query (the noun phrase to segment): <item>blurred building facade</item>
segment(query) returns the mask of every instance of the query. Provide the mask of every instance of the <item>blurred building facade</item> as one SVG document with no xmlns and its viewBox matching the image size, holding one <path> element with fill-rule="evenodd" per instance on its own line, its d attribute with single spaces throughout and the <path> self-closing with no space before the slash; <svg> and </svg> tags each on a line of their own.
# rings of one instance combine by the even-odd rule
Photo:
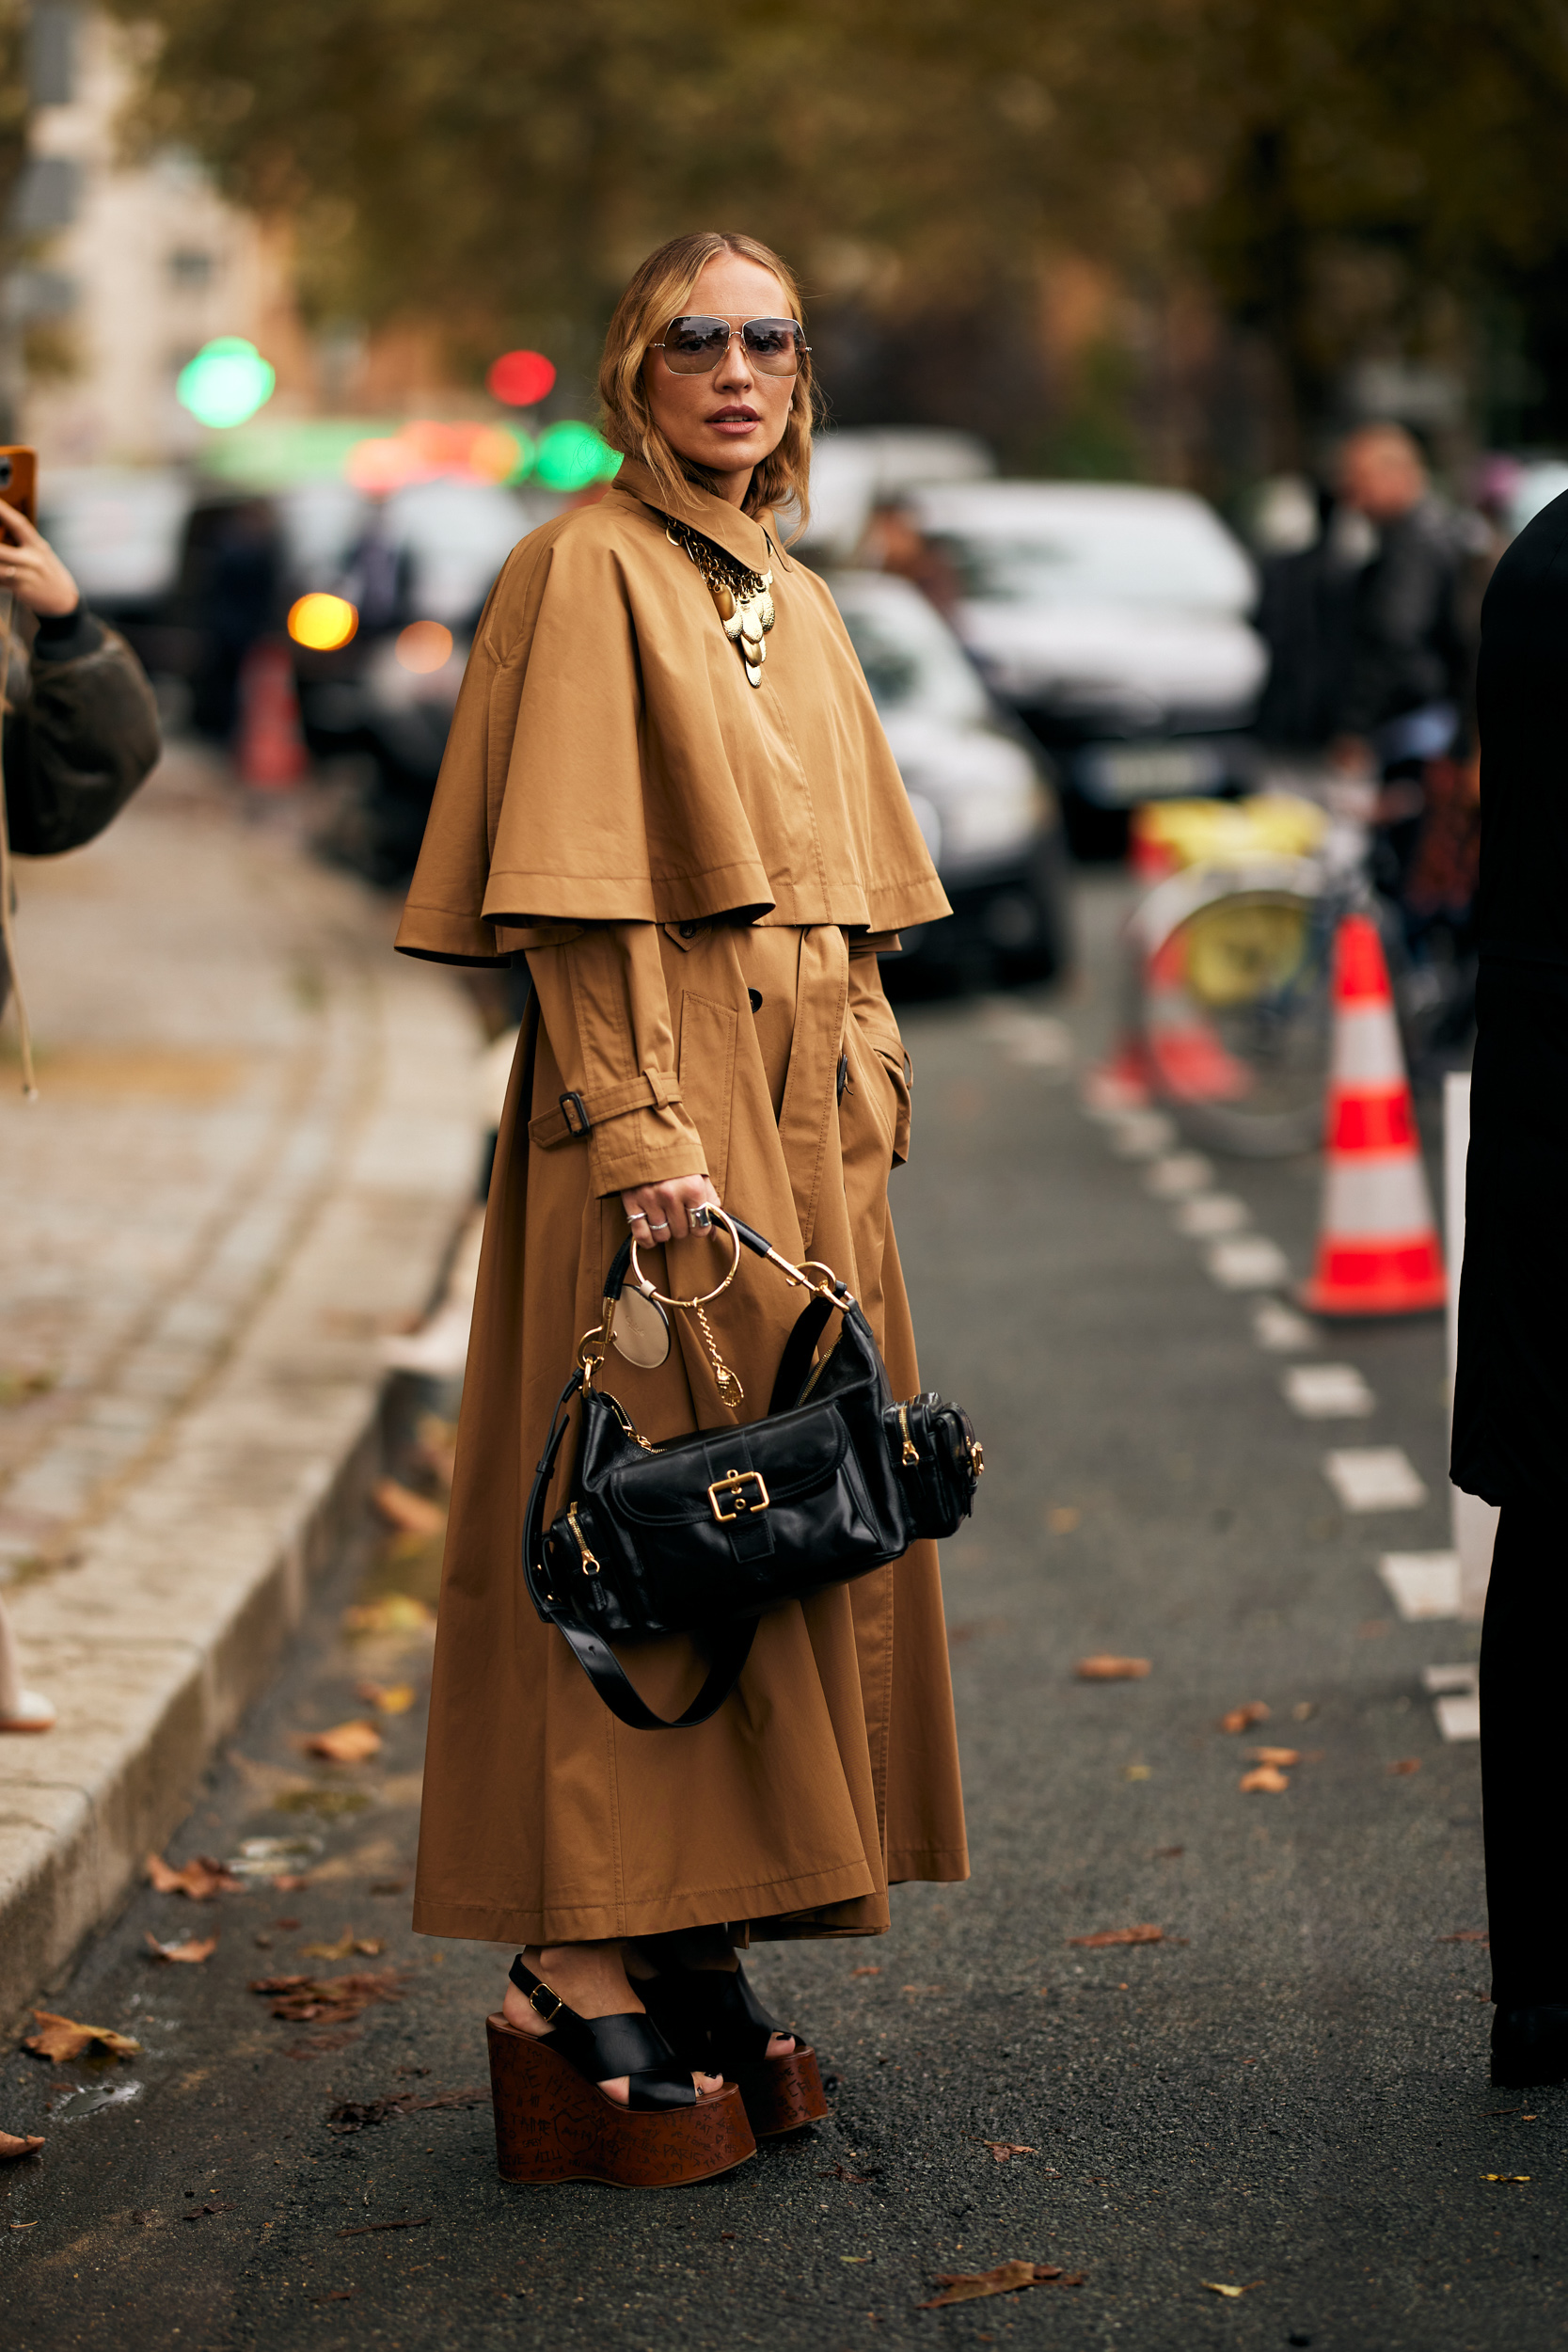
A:
<svg viewBox="0 0 1568 2352">
<path fill-rule="evenodd" d="M 191 454 L 203 437 L 175 399 L 178 373 L 203 343 L 216 335 L 242 335 L 258 343 L 277 370 L 281 407 L 312 405 L 314 358 L 297 318 L 290 285 L 288 239 L 219 198 L 198 162 L 176 151 L 132 161 L 123 145 L 122 120 L 135 80 L 133 35 L 94 11 L 60 7 L 37 9 L 30 151 L 15 206 L 16 225 L 27 238 L 27 258 L 8 282 L 7 306 L 23 366 L 16 400 L 21 437 L 39 446 L 43 466 L 168 462 Z"/>
</svg>

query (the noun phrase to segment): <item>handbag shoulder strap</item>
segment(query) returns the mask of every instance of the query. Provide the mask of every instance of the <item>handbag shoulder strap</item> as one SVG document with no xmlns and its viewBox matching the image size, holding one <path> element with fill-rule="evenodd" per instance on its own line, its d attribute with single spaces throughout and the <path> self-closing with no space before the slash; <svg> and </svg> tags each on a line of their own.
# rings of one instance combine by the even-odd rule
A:
<svg viewBox="0 0 1568 2352">
<path fill-rule="evenodd" d="M 642 1701 L 608 1643 L 594 1631 L 565 1614 L 552 1614 L 552 1620 L 569 1645 L 602 1702 L 625 1724 L 637 1729 L 691 1728 L 710 1719 L 729 1697 L 748 1659 L 756 1629 L 756 1619 L 723 1628 L 707 1637 L 710 1646 L 710 1670 L 693 1701 L 676 1719 L 661 1718 Z"/>
<path fill-rule="evenodd" d="M 567 1428 L 569 1405 L 584 1385 L 581 1368 L 573 1371 L 558 1400 L 529 1498 L 523 1535 L 523 1565 L 531 1597 L 540 1616 L 562 1634 L 603 1703 L 627 1726 L 640 1729 L 691 1728 L 708 1720 L 730 1695 L 749 1657 L 755 1632 L 755 1620 L 722 1629 L 711 1637 L 709 1671 L 693 1701 L 676 1719 L 664 1719 L 644 1704 L 607 1642 L 551 1597 L 544 1550 L 545 1516 L 547 1492 Z"/>
</svg>

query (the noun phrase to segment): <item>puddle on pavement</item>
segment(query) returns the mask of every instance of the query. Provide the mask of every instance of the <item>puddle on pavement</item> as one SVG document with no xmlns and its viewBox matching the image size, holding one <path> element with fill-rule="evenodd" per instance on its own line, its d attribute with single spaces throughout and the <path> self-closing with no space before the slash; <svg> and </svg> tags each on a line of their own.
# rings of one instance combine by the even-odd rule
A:
<svg viewBox="0 0 1568 2352">
<path fill-rule="evenodd" d="M 140 2082 L 134 2081 L 118 2085 L 88 2088 L 72 2092 L 54 2107 L 52 2120 L 55 2122 L 77 2121 L 110 2108 L 126 2106 L 140 2096 L 144 2087 Z"/>
</svg>

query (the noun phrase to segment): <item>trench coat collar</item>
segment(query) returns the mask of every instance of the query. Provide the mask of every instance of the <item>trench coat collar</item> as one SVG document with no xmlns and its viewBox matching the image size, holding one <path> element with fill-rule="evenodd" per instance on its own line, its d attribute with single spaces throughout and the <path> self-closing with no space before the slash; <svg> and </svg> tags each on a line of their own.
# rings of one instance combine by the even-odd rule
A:
<svg viewBox="0 0 1568 2352">
<path fill-rule="evenodd" d="M 622 493 L 665 514 L 678 516 L 752 570 L 763 572 L 776 566 L 790 571 L 795 567 L 783 549 L 774 515 L 766 511 L 759 521 L 734 505 L 685 480 L 673 497 L 664 492 L 642 462 L 627 455 L 617 472 L 611 494 Z"/>
</svg>

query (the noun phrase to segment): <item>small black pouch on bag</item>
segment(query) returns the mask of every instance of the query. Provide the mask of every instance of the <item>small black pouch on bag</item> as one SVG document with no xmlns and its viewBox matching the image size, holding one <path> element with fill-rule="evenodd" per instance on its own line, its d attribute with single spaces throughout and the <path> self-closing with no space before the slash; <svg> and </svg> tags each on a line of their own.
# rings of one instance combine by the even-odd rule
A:
<svg viewBox="0 0 1568 2352">
<path fill-rule="evenodd" d="M 899 1477 L 915 1536 L 938 1539 L 952 1534 L 972 1511 L 974 1496 L 984 1467 L 983 1453 L 968 1413 L 932 1392 L 925 1392 L 907 1402 L 890 1407 L 884 1415 L 890 1454 Z"/>
</svg>

